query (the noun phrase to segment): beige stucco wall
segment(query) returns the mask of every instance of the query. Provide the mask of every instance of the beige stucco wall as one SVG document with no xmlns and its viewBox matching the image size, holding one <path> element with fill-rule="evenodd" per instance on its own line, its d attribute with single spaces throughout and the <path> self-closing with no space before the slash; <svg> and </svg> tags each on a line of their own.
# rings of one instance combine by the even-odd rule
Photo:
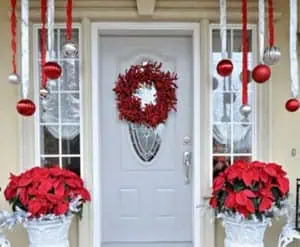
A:
<svg viewBox="0 0 300 247">
<path fill-rule="evenodd" d="M 271 151 L 273 160 L 278 162 L 284 164 L 290 176 L 292 183 L 292 191 L 295 191 L 295 180 L 299 175 L 299 153 L 296 158 L 292 158 L 290 154 L 292 148 L 297 148 L 298 154 L 300 151 L 300 137 L 299 130 L 300 117 L 299 113 L 292 114 L 285 111 L 284 106 L 284 102 L 289 96 L 289 84 L 288 39 L 289 32 L 288 25 L 288 2 L 281 0 L 276 3 L 283 14 L 279 21 L 277 21 L 276 26 L 277 36 L 276 43 L 282 50 L 283 56 L 280 63 L 273 70 L 271 106 L 272 108 L 271 128 L 272 138 Z M 0 32 L 2 36 L 0 40 L 0 52 L 1 56 L 0 77 L 0 114 L 1 118 L 0 123 L 0 185 L 3 189 L 7 183 L 8 174 L 11 172 L 18 172 L 20 168 L 19 161 L 20 161 L 19 148 L 20 143 L 19 126 L 19 117 L 16 113 L 15 106 L 18 99 L 19 91 L 18 87 L 7 84 L 7 76 L 10 71 L 10 51 L 9 46 L 10 42 L 9 29 L 8 6 L 8 1 L 0 0 Z M 13 246 L 23 247 L 27 246 L 27 239 L 26 234 L 23 229 L 20 227 L 8 234 Z M 277 239 L 282 223 L 276 222 L 268 231 L 266 235 L 266 247 L 276 246 Z M 219 224 L 217 223 L 216 242 L 217 247 L 223 247 L 223 230 Z M 76 247 L 76 227 L 74 224 L 71 231 L 71 246 Z M 6 208 L 8 207 L 1 194 L 0 199 L 0 206 Z"/>
</svg>

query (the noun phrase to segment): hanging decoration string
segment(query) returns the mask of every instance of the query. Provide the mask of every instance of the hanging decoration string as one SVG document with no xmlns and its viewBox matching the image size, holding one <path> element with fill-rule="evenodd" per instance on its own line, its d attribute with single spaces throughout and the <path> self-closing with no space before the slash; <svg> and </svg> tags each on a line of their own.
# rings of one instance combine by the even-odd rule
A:
<svg viewBox="0 0 300 247">
<path fill-rule="evenodd" d="M 22 74 L 22 96 L 23 100 L 28 98 L 29 86 L 29 69 L 30 71 L 29 64 L 29 13 L 29 0 L 22 0 L 21 3 L 21 44 L 22 44 L 21 48 L 22 50 L 21 54 Z"/>
<path fill-rule="evenodd" d="M 222 57 L 224 60 L 227 56 L 227 32 L 226 28 L 227 24 L 226 7 L 226 0 L 220 0 L 220 31 L 221 47 Z"/>
<path fill-rule="evenodd" d="M 298 6 L 297 5 L 297 0 L 290 0 L 290 61 L 291 91 L 292 95 L 295 99 L 298 95 L 299 86 L 299 82 L 298 73 L 299 73 L 298 68 L 297 47 L 297 26 L 298 22 L 297 11 Z"/>
<path fill-rule="evenodd" d="M 258 0 L 259 8 L 259 59 L 262 64 L 263 62 L 264 53 L 264 49 L 265 29 L 265 0 Z"/>
<path fill-rule="evenodd" d="M 268 21 L 269 37 L 269 46 L 272 47 L 274 46 L 275 41 L 274 24 L 274 13 L 273 0 L 268 0 Z"/>
<path fill-rule="evenodd" d="M 48 0 L 47 7 L 47 19 L 48 37 L 48 61 L 52 61 L 54 58 L 54 23 L 55 5 L 54 0 Z"/>
<path fill-rule="evenodd" d="M 243 66 L 242 71 L 242 104 L 244 105 L 248 104 L 248 41 L 247 22 L 247 0 L 243 0 L 242 3 L 242 50 L 243 54 L 242 61 Z"/>
<path fill-rule="evenodd" d="M 41 33 L 41 65 L 42 67 L 45 65 L 46 61 L 46 57 L 47 47 L 46 48 L 47 38 L 46 22 L 47 14 L 47 0 L 41 0 L 41 20 L 42 24 Z M 47 86 L 47 78 L 42 69 L 42 88 L 46 88 Z"/>
<path fill-rule="evenodd" d="M 73 1 L 71 0 L 67 0 L 66 11 L 66 15 L 67 19 L 66 24 L 66 40 L 70 41 L 71 39 L 72 41 L 72 17 Z"/>
<path fill-rule="evenodd" d="M 11 9 L 11 15 L 10 19 L 11 29 L 11 43 L 12 61 L 12 71 L 15 75 L 17 72 L 16 55 L 17 51 L 16 34 L 17 36 L 16 31 L 17 20 L 16 17 L 16 0 L 12 0 L 10 1 Z"/>
</svg>

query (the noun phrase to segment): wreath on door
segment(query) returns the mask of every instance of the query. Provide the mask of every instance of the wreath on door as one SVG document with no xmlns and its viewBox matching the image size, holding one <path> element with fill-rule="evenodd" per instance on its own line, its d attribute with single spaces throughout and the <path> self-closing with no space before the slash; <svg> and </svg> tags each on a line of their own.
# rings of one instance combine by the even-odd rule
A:
<svg viewBox="0 0 300 247">
<path fill-rule="evenodd" d="M 116 96 L 117 107 L 119 112 L 119 118 L 135 124 L 142 124 L 154 128 L 161 124 L 166 122 L 170 111 L 176 111 L 177 98 L 176 97 L 176 88 L 177 74 L 169 71 L 161 71 L 162 63 L 153 62 L 148 62 L 137 65 L 132 65 L 124 74 L 120 74 L 113 90 L 115 92 Z M 139 94 L 146 90 L 153 93 L 154 99 L 146 101 Z"/>
</svg>

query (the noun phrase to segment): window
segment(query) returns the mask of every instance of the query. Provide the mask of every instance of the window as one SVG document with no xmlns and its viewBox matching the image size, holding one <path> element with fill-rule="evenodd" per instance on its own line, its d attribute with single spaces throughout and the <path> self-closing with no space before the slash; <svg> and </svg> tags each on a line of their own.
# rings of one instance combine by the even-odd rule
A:
<svg viewBox="0 0 300 247">
<path fill-rule="evenodd" d="M 221 47 L 220 32 L 218 28 L 211 28 L 212 46 L 212 85 L 212 122 L 211 120 L 212 152 L 213 176 L 215 176 L 233 162 L 237 160 L 252 160 L 255 149 L 255 99 L 256 94 L 253 81 L 249 83 L 249 103 L 252 107 L 252 114 L 246 119 L 240 114 L 242 82 L 241 83 L 242 61 L 242 32 L 240 28 L 229 28 L 227 32 L 227 46 L 228 56 L 234 63 L 234 71 L 230 77 L 224 78 L 218 75 L 215 68 L 221 57 Z M 248 55 L 249 63 L 249 70 L 251 70 L 255 64 L 254 36 L 254 30 L 250 28 L 248 32 L 249 42 L 249 51 Z"/>
<path fill-rule="evenodd" d="M 46 98 L 40 98 L 38 109 L 39 109 L 38 120 L 39 128 L 36 132 L 38 135 L 39 158 L 41 165 L 47 167 L 55 164 L 73 171 L 80 175 L 80 167 L 82 155 L 81 148 L 81 108 L 80 77 L 80 56 L 73 58 L 68 58 L 64 57 L 62 50 L 65 40 L 66 32 L 65 28 L 55 27 L 55 47 L 54 49 L 55 59 L 61 66 L 63 70 L 62 75 L 58 80 L 52 80 L 48 81 L 48 88 L 50 92 Z M 36 59 L 36 89 L 38 95 L 41 75 L 41 57 L 39 52 Z M 79 28 L 73 29 L 73 39 L 80 47 L 79 40 Z M 41 29 L 39 28 L 36 37 L 40 52 Z"/>
</svg>

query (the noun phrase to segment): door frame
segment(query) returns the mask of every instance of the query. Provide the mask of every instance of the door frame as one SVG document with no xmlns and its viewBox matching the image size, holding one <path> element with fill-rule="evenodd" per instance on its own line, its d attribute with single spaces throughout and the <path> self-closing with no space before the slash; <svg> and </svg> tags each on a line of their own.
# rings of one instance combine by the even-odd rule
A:
<svg viewBox="0 0 300 247">
<path fill-rule="evenodd" d="M 92 162 L 93 172 L 92 203 L 92 225 L 93 247 L 100 247 L 102 242 L 101 229 L 101 199 L 101 192 L 100 188 L 101 182 L 100 168 L 101 154 L 95 150 L 101 150 L 100 139 L 100 123 L 99 98 L 100 94 L 98 66 L 101 58 L 99 40 L 101 35 L 110 34 L 116 34 L 120 32 L 124 34 L 132 32 L 150 32 L 154 34 L 163 30 L 167 33 L 185 36 L 188 34 L 192 37 L 193 43 L 193 105 L 193 182 L 192 188 L 193 190 L 192 216 L 193 232 L 193 247 L 204 246 L 204 239 L 201 218 L 200 206 L 202 201 L 201 190 L 201 175 L 200 156 L 201 150 L 200 145 L 201 107 L 200 74 L 200 23 L 158 22 L 98 22 L 91 25 L 91 44 L 92 74 L 92 122 L 93 144 L 92 148 L 93 152 Z"/>
</svg>

